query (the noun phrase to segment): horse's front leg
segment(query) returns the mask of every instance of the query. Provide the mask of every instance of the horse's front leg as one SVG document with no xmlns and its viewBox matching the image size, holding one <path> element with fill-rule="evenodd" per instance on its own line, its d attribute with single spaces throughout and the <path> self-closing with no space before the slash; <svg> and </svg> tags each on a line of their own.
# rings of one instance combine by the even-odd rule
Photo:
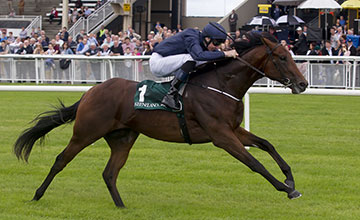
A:
<svg viewBox="0 0 360 220">
<path fill-rule="evenodd" d="M 230 129 L 224 129 L 217 129 L 217 131 L 213 133 L 212 138 L 214 145 L 224 149 L 230 154 L 249 167 L 253 171 L 258 173 L 266 179 L 279 191 L 283 191 L 287 193 L 289 198 L 292 199 L 301 196 L 301 194 L 288 185 L 283 183 L 278 180 L 267 171 L 265 167 L 248 152 L 240 141 L 236 134 Z"/>
<path fill-rule="evenodd" d="M 271 144 L 266 140 L 259 137 L 247 131 L 243 128 L 239 127 L 235 132 L 241 143 L 245 145 L 246 146 L 250 146 L 259 148 L 269 153 L 279 166 L 282 171 L 286 177 L 285 183 L 290 187 L 293 189 L 295 189 L 294 179 L 291 170 L 290 166 L 288 165 L 278 153 L 275 149 L 272 144 Z"/>
</svg>

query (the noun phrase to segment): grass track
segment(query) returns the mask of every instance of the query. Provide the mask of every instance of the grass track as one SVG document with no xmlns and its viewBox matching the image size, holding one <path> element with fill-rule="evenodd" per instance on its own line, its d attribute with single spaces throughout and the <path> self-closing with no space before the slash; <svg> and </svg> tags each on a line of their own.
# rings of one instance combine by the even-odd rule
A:
<svg viewBox="0 0 360 220">
<path fill-rule="evenodd" d="M 296 181 L 296 188 L 304 195 L 298 200 L 288 200 L 285 193 L 277 192 L 268 182 L 223 151 L 210 144 L 192 145 L 166 143 L 140 136 L 131 152 L 128 162 L 121 171 L 118 180 L 119 191 L 128 208 L 124 210 L 115 208 L 101 176 L 109 156 L 109 150 L 104 141 L 100 140 L 83 151 L 57 176 L 41 200 L 37 202 L 29 202 L 37 188 L 46 176 L 56 157 L 64 148 L 71 136 L 72 125 L 60 127 L 50 133 L 47 144 L 43 147 L 35 146 L 30 157 L 29 165 L 17 160 L 12 151 L 12 145 L 19 134 L 37 114 L 50 109 L 50 104 L 56 105 L 58 96 L 69 106 L 80 98 L 81 93 L 0 92 L 0 219 L 169 219 L 338 219 L 359 219 L 360 213 L 360 145 L 360 97 L 289 95 L 251 95 L 251 128 L 252 132 L 270 141 L 291 167 Z M 269 171 L 282 181 L 284 177 L 274 161 L 265 153 L 255 148 L 249 151 L 267 167 Z"/>
</svg>

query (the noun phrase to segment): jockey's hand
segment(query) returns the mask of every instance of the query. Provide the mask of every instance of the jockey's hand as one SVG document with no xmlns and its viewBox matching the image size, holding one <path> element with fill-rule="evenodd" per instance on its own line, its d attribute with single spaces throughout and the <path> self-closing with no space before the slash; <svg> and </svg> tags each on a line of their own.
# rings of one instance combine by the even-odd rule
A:
<svg viewBox="0 0 360 220">
<path fill-rule="evenodd" d="M 225 57 L 231 57 L 235 58 L 239 55 L 238 54 L 234 48 L 233 50 L 225 51 L 224 50 Z"/>
</svg>

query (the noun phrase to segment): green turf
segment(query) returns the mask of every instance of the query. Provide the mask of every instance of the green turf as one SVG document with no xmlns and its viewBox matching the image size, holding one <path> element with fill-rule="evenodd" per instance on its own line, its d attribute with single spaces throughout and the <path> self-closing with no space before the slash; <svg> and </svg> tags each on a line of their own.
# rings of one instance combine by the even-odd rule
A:
<svg viewBox="0 0 360 220">
<path fill-rule="evenodd" d="M 50 109 L 50 105 L 56 105 L 58 96 L 67 105 L 71 105 L 80 98 L 81 93 L 33 92 L 0 92 L 0 219 L 163 219 L 295 219 L 359 219 L 360 213 L 360 115 L 360 97 L 291 95 L 251 95 L 251 128 L 252 132 L 270 141 L 291 167 L 296 181 L 296 188 L 304 195 L 300 199 L 289 200 L 285 193 L 276 191 L 264 178 L 256 174 L 222 150 L 215 147 L 211 144 L 193 145 L 166 143 L 140 136 L 130 154 L 129 160 L 120 173 L 117 186 L 128 209 L 119 209 L 115 207 L 102 179 L 102 173 L 109 156 L 109 148 L 102 139 L 84 150 L 56 177 L 41 200 L 37 202 L 29 202 L 39 186 L 46 176 L 56 157 L 64 148 L 71 136 L 72 125 L 60 127 L 51 132 L 44 147 L 35 146 L 30 156 L 29 164 L 17 160 L 12 151 L 12 146 L 18 135 L 37 114 Z M 267 167 L 269 171 L 281 180 L 285 178 L 269 155 L 257 149 L 251 149 L 250 152 Z"/>
</svg>

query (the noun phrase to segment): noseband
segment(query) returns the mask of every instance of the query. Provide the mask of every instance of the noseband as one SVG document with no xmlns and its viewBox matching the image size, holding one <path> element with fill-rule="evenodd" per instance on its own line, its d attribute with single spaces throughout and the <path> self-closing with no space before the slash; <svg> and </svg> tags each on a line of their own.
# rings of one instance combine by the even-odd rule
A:
<svg viewBox="0 0 360 220">
<path fill-rule="evenodd" d="M 264 77 L 266 76 L 265 72 L 265 68 L 270 59 L 281 76 L 283 80 L 282 83 L 285 87 L 290 87 L 292 84 L 289 78 L 288 78 L 284 75 L 283 71 L 280 70 L 280 68 L 273 58 L 274 58 L 273 55 L 274 51 L 282 44 L 278 43 L 274 48 L 271 49 L 264 41 L 263 38 L 261 39 L 264 45 L 266 46 L 267 58 L 262 68 L 260 68 L 264 70 L 261 70 L 255 67 L 251 64 L 246 61 L 240 57 L 237 57 L 237 59 L 246 65 L 250 68 Z"/>
</svg>

